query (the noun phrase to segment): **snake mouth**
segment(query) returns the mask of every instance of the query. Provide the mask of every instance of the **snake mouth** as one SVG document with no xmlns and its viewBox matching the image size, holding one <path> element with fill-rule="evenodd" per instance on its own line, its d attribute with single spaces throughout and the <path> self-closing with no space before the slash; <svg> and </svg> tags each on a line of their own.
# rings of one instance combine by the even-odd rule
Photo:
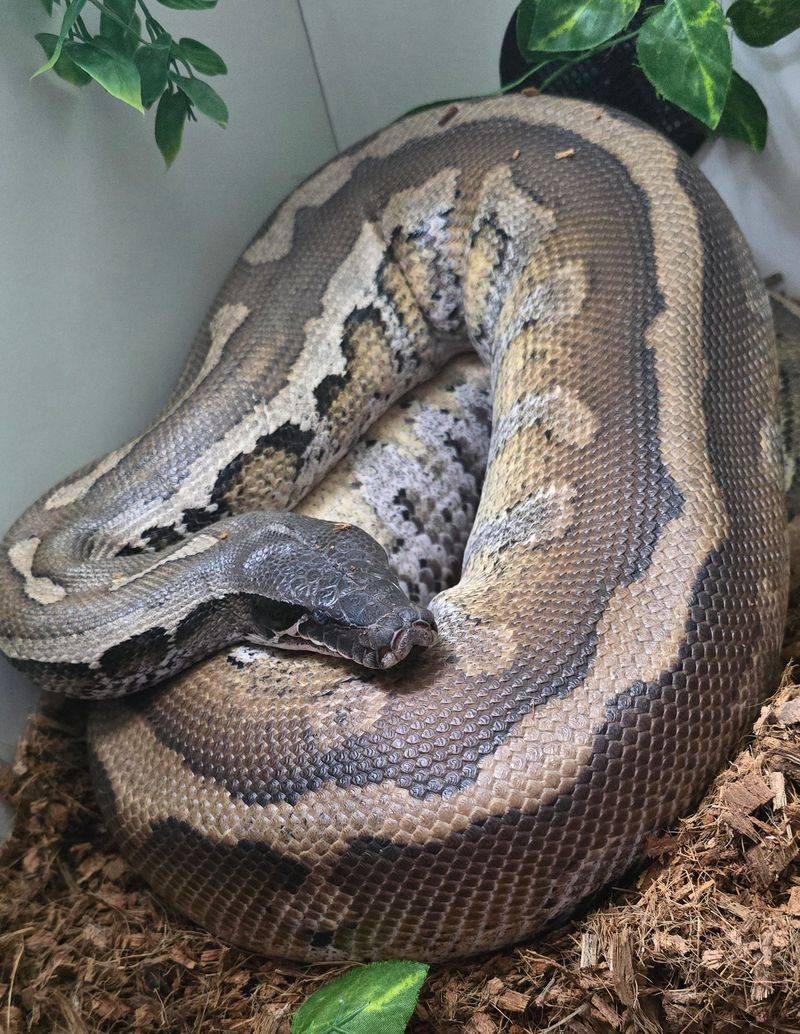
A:
<svg viewBox="0 0 800 1034">
<path fill-rule="evenodd" d="M 349 660 L 369 669 L 386 670 L 404 660 L 415 647 L 426 648 L 435 642 L 437 633 L 433 615 L 426 609 L 410 606 L 390 617 L 368 627 L 351 625 L 330 618 L 317 611 L 309 613 L 272 641 L 271 645 L 290 650 L 306 650 Z"/>
<path fill-rule="evenodd" d="M 395 665 L 407 657 L 415 646 L 426 648 L 432 645 L 436 638 L 436 626 L 431 614 L 429 619 L 421 618 L 414 621 L 409 625 L 395 631 L 389 643 L 385 643 L 379 646 L 374 650 L 375 664 L 366 666 L 373 666 L 385 670 Z"/>
</svg>

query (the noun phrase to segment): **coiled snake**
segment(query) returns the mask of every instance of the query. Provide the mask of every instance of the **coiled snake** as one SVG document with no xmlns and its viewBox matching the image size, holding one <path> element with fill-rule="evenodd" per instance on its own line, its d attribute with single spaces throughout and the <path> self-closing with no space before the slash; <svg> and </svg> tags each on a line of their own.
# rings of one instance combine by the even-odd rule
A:
<svg viewBox="0 0 800 1034">
<path fill-rule="evenodd" d="M 96 783 L 106 815 L 128 856 L 165 898 L 222 937 L 260 952 L 318 960 L 408 955 L 434 960 L 503 946 L 555 921 L 632 864 L 649 835 L 689 808 L 716 772 L 776 671 L 788 578 L 775 342 L 766 293 L 731 215 L 697 169 L 664 139 L 618 112 L 560 99 L 515 97 L 455 105 L 411 116 L 342 154 L 295 191 L 253 241 L 221 290 L 167 409 L 141 437 L 72 476 L 41 499 L 12 528 L 2 549 L 0 647 L 20 667 L 48 688 L 88 696 L 117 695 L 162 681 L 212 653 L 174 681 L 98 708 L 90 732 Z M 359 662 L 266 650 L 264 646 L 311 648 Z M 359 438 L 396 400 L 427 380 L 360 443 Z M 490 406 L 492 430 L 485 481 L 479 497 Z M 341 457 L 342 461 L 294 514 L 291 510 Z M 471 348 L 484 363 L 463 356 L 430 381 L 445 362 Z"/>
</svg>

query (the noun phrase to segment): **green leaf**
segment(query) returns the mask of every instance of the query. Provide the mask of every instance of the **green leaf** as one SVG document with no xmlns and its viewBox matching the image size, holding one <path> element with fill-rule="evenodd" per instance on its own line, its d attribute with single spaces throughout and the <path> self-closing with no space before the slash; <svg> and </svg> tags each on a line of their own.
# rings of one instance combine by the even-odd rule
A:
<svg viewBox="0 0 800 1034">
<path fill-rule="evenodd" d="M 73 85 L 82 86 L 91 81 L 91 77 L 76 65 L 63 52 L 52 69 L 59 77 Z M 56 45 L 58 36 L 48 33 L 38 33 L 35 37 L 42 47 L 47 57 L 51 57 Z"/>
<path fill-rule="evenodd" d="M 182 37 L 177 46 L 178 53 L 182 57 L 200 73 L 211 76 L 215 75 L 226 74 L 228 70 L 226 65 L 222 58 L 209 47 L 191 38 Z"/>
<path fill-rule="evenodd" d="M 82 9 L 85 5 L 86 0 L 73 0 L 66 6 L 59 33 L 56 39 L 56 43 L 48 61 L 33 74 L 33 78 L 53 68 L 60 57 L 63 46 Z"/>
<path fill-rule="evenodd" d="M 134 55 L 134 60 L 139 72 L 141 83 L 141 95 L 142 103 L 145 108 L 150 108 L 162 94 L 168 83 L 168 72 L 171 50 L 171 38 L 163 37 L 149 44 L 141 46 Z"/>
<path fill-rule="evenodd" d="M 762 152 L 766 143 L 768 124 L 767 111 L 757 92 L 750 84 L 734 71 L 732 75 L 730 86 L 724 110 L 716 130 L 722 136 L 743 141 L 755 151 Z"/>
<path fill-rule="evenodd" d="M 800 0 L 736 0 L 728 10 L 727 14 L 738 37 L 747 44 L 754 47 L 768 46 L 800 28 Z"/>
<path fill-rule="evenodd" d="M 48 16 L 52 15 L 53 4 L 53 0 L 40 0 Z"/>
<path fill-rule="evenodd" d="M 155 126 L 155 140 L 168 168 L 173 163 L 180 149 L 184 127 L 188 112 L 188 103 L 182 93 L 169 90 L 162 95 L 156 111 Z"/>
<path fill-rule="evenodd" d="M 642 26 L 637 42 L 637 57 L 647 77 L 659 93 L 713 129 L 721 118 L 731 77 L 731 49 L 724 16 L 717 0 L 668 0 L 665 6 L 652 15 Z"/>
<path fill-rule="evenodd" d="M 129 56 L 117 50 L 107 41 L 98 38 L 91 43 L 70 43 L 64 46 L 64 50 L 73 62 L 85 71 L 109 93 L 143 113 L 140 78 L 137 67 Z"/>
<path fill-rule="evenodd" d="M 216 6 L 218 0 L 158 0 L 162 5 L 172 9 L 185 10 L 203 10 L 210 9 Z"/>
<path fill-rule="evenodd" d="M 626 27 L 637 11 L 641 0 L 537 0 L 525 44 L 525 51 L 568 52 L 591 49 L 606 41 Z M 526 26 L 529 16 L 527 12 L 525 18 Z"/>
<path fill-rule="evenodd" d="M 350 970 L 342 976 L 324 986 L 307 1000 L 296 1013 L 291 1029 L 293 1034 L 403 1034 L 414 1010 L 419 993 L 428 971 L 428 965 L 416 962 L 395 961 L 377 963 Z"/>
<path fill-rule="evenodd" d="M 141 23 L 136 11 L 136 0 L 102 0 L 104 9 L 100 16 L 100 34 L 114 43 L 122 50 L 132 54 L 137 45 L 141 27 Z"/>
<path fill-rule="evenodd" d="M 201 80 L 173 74 L 169 77 L 193 103 L 199 111 L 223 127 L 227 126 L 228 118 L 228 109 L 224 102 L 210 85 Z"/>
<path fill-rule="evenodd" d="M 522 0 L 517 10 L 515 27 L 517 44 L 520 51 L 523 55 L 527 57 L 530 50 L 529 42 L 538 4 L 538 0 Z"/>
</svg>

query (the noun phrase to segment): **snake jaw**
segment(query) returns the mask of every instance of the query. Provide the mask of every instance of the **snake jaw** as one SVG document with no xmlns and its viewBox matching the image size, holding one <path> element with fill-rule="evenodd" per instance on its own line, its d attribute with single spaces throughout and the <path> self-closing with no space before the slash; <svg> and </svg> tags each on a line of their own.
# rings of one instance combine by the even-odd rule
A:
<svg viewBox="0 0 800 1034">
<path fill-rule="evenodd" d="M 369 669 L 385 670 L 404 660 L 415 646 L 426 648 L 434 643 L 437 635 L 435 620 L 427 609 L 410 605 L 385 618 L 368 626 L 351 625 L 331 618 L 319 610 L 309 613 L 268 643 L 270 645 L 292 650 L 306 650 L 349 660 Z"/>
</svg>

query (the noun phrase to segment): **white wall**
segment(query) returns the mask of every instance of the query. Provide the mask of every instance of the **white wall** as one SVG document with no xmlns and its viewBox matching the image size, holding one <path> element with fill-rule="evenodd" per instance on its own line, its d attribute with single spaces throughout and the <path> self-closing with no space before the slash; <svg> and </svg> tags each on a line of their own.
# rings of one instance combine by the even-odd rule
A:
<svg viewBox="0 0 800 1034">
<path fill-rule="evenodd" d="M 188 127 L 183 152 L 168 175 L 151 139 L 152 127 L 92 86 L 81 93 L 53 78 L 27 80 L 42 58 L 32 34 L 47 28 L 41 8 L 30 0 L 8 0 L 0 6 L 1 141 L 0 347 L 3 363 L 0 404 L 0 530 L 56 479 L 141 429 L 166 397 L 199 320 L 230 264 L 265 215 L 290 188 L 331 154 L 421 103 L 496 89 L 499 45 L 516 0 L 228 0 L 212 12 L 175 14 L 163 8 L 164 22 L 209 42 L 229 61 L 230 74 L 217 82 L 233 114 L 226 132 L 206 122 Z M 766 154 L 757 157 L 740 146 L 719 142 L 706 148 L 700 162 L 740 219 L 765 274 L 780 270 L 800 293 L 800 33 L 767 52 L 737 48 L 737 66 L 759 89 L 770 109 L 772 129 Z M 0 752 L 9 757 L 33 698 L 30 688 L 3 662 L 0 668 Z"/>
</svg>

